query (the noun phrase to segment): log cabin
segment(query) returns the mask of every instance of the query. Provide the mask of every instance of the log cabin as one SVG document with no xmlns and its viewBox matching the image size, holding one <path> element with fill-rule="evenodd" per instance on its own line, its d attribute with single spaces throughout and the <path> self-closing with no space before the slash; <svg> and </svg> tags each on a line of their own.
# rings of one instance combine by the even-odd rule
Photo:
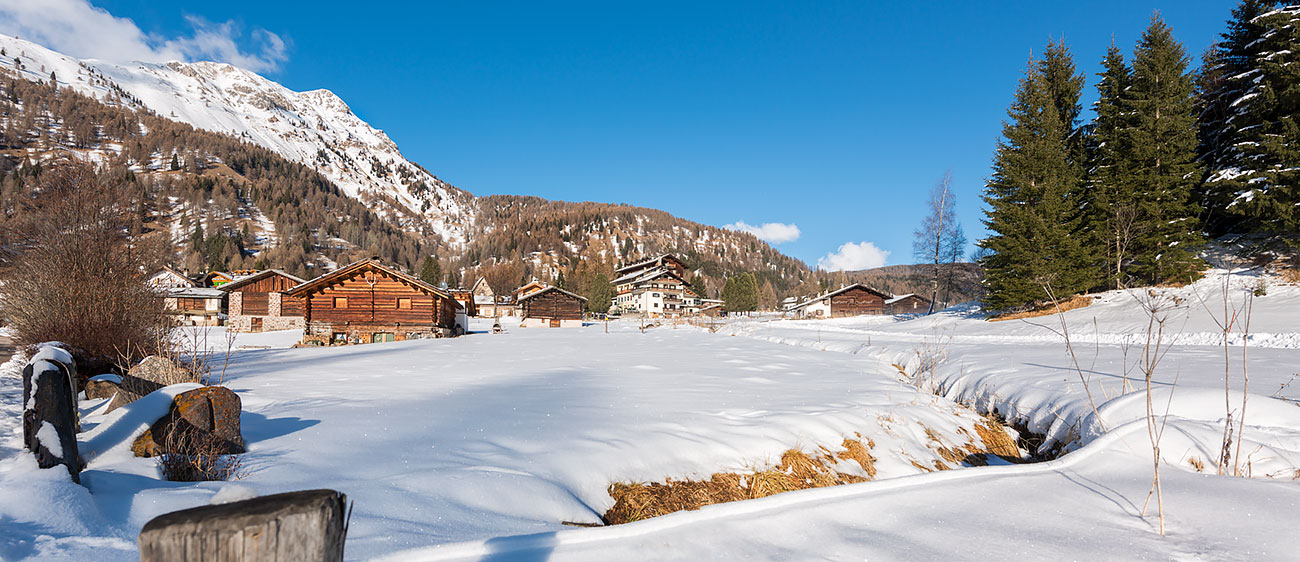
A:
<svg viewBox="0 0 1300 562">
<path fill-rule="evenodd" d="M 886 301 L 889 314 L 914 314 L 919 313 L 923 314 L 929 311 L 931 301 L 921 296 L 914 294 L 907 294 L 905 295 L 897 296 Z"/>
<path fill-rule="evenodd" d="M 802 303 L 792 309 L 798 316 L 812 318 L 834 318 L 864 315 L 876 315 L 885 314 L 885 301 L 893 297 L 885 293 L 858 283 L 854 283 Z"/>
<path fill-rule="evenodd" d="M 285 297 L 302 299 L 305 325 L 304 343 L 326 344 L 367 343 L 450 336 L 462 333 L 465 327 L 457 323 L 457 314 L 463 314 L 463 309 L 457 301 L 444 291 L 373 259 L 365 259 L 297 285 L 284 293 Z"/>
<path fill-rule="evenodd" d="M 305 327 L 303 304 L 300 298 L 286 297 L 283 293 L 303 283 L 302 279 L 277 269 L 270 269 L 245 277 L 224 285 L 220 289 L 228 294 L 228 330 L 236 332 L 254 332 L 300 329 Z"/>
<path fill-rule="evenodd" d="M 523 327 L 581 327 L 584 308 L 588 299 L 557 287 L 548 286 L 540 290 L 529 293 L 518 300 Z"/>
</svg>

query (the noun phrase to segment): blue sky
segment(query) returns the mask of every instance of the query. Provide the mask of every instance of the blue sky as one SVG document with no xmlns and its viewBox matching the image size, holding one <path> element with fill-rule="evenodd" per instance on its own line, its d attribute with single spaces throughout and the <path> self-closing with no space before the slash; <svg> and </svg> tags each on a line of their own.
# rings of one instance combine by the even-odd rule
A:
<svg viewBox="0 0 1300 562">
<path fill-rule="evenodd" d="M 983 234 L 980 194 L 1004 115 L 1028 56 L 1053 37 L 1065 36 L 1088 79 L 1088 102 L 1102 55 L 1112 39 L 1128 54 L 1157 9 L 1196 59 L 1221 31 L 1235 1 L 939 2 L 539 3 L 438 2 L 399 4 L 324 2 L 305 4 L 237 0 L 175 3 L 94 0 L 93 5 L 134 23 L 148 42 L 222 34 L 231 44 L 209 48 L 212 58 L 237 59 L 295 90 L 329 88 L 341 96 L 359 116 L 388 133 L 405 155 L 451 183 L 478 195 L 501 193 L 643 205 L 711 225 L 780 223 L 797 225 L 800 236 L 775 247 L 812 265 L 847 242 L 869 242 L 888 253 L 888 264 L 912 263 L 911 242 L 928 190 L 951 168 L 963 225 L 972 241 Z M 75 19 L 86 0 L 50 0 L 49 18 Z M 0 0 L 0 33 L 6 10 L 29 0 Z M 872 261 L 868 248 L 857 263 Z"/>
</svg>

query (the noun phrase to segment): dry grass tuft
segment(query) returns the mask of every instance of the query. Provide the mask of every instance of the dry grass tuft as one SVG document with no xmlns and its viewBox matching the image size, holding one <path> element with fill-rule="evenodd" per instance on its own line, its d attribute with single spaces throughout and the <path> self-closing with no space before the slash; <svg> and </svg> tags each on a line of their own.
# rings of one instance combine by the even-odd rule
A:
<svg viewBox="0 0 1300 562">
<path fill-rule="evenodd" d="M 1003 314 L 991 317 L 988 320 L 992 322 L 1010 320 L 1047 316 L 1058 313 L 1058 308 L 1056 304 L 1050 303 L 1042 307 L 1033 310 Z M 1094 301 L 1092 296 L 1081 295 L 1059 302 L 1059 311 L 1067 311 L 1087 307 Z"/>
<path fill-rule="evenodd" d="M 1021 452 L 1016 442 L 999 423 L 987 419 L 984 423 L 976 423 L 975 428 L 984 446 L 984 451 L 1010 460 L 1021 459 Z"/>
<path fill-rule="evenodd" d="M 1279 270 L 1279 276 L 1282 283 L 1293 284 L 1300 284 L 1300 267 L 1292 267 Z"/>
<path fill-rule="evenodd" d="M 1205 468 L 1203 460 L 1198 457 L 1190 457 L 1187 462 L 1198 472 L 1203 472 Z"/>
<path fill-rule="evenodd" d="M 715 473 L 706 481 L 675 481 L 670 479 L 662 483 L 616 483 L 610 486 L 609 493 L 615 500 L 615 505 L 603 515 L 607 524 L 618 524 L 641 520 L 678 511 L 698 509 L 706 505 L 764 497 L 788 491 L 832 486 L 866 481 L 875 475 L 874 459 L 860 440 L 844 439 L 845 451 L 832 453 L 824 448 L 814 455 L 792 449 L 783 453 L 779 465 L 749 474 L 727 473 Z M 841 460 L 856 461 L 870 477 L 838 472 L 834 467 Z"/>
</svg>

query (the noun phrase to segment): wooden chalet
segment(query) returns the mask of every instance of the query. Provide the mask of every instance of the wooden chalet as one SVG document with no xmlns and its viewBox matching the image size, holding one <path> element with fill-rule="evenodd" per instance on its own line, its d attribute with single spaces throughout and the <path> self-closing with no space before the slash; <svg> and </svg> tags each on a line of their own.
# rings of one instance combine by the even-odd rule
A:
<svg viewBox="0 0 1300 562">
<path fill-rule="evenodd" d="M 516 301 L 517 301 L 530 294 L 546 289 L 549 286 L 539 281 L 533 281 L 516 289 L 513 293 Z"/>
<path fill-rule="evenodd" d="M 498 317 L 499 315 L 496 308 L 496 293 L 487 281 L 485 277 L 480 277 L 470 289 L 475 306 L 473 316 Z"/>
<path fill-rule="evenodd" d="M 464 325 L 458 323 L 458 314 L 463 314 L 463 308 L 451 295 L 440 289 L 373 259 L 365 259 L 307 281 L 285 292 L 284 297 L 302 299 L 305 327 L 304 342 L 334 343 L 365 343 L 449 336 L 464 332 Z"/>
<path fill-rule="evenodd" d="M 885 301 L 893 297 L 892 296 L 859 283 L 855 283 L 825 294 L 795 306 L 792 310 L 799 316 L 813 318 L 833 318 L 866 315 L 876 315 L 885 314 L 886 310 Z"/>
<path fill-rule="evenodd" d="M 172 287 L 158 289 L 161 293 L 164 300 L 164 309 L 168 315 L 173 316 L 182 326 L 220 326 L 224 317 L 223 306 L 225 301 L 226 293 L 220 290 L 200 287 Z"/>
<path fill-rule="evenodd" d="M 926 313 L 930 310 L 931 301 L 921 296 L 914 294 L 907 294 L 905 295 L 897 296 L 886 301 L 887 312 L 890 314 L 907 314 Z"/>
<path fill-rule="evenodd" d="M 519 299 L 518 304 L 523 327 L 581 327 L 585 305 L 588 299 L 574 293 L 552 286 L 545 286 L 542 289 L 530 292 Z"/>
<path fill-rule="evenodd" d="M 284 292 L 303 283 L 302 279 L 277 269 L 269 269 L 226 284 L 219 289 L 228 294 L 228 325 L 231 332 L 254 332 L 297 329 L 305 327 L 303 302 L 300 298 L 285 297 Z"/>
<path fill-rule="evenodd" d="M 468 316 L 479 316 L 478 309 L 473 293 L 470 289 L 459 288 L 455 289 L 446 289 L 445 291 L 454 299 L 461 304 Z"/>
</svg>

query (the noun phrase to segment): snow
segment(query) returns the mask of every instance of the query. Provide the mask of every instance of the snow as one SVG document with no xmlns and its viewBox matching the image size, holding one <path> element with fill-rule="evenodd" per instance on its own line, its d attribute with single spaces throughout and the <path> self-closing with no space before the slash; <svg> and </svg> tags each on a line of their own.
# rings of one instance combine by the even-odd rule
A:
<svg viewBox="0 0 1300 562">
<path fill-rule="evenodd" d="M 122 384 L 122 378 L 116 374 L 109 373 L 95 376 L 90 378 L 89 381 L 94 382 L 108 382 L 116 384 Z"/>
<path fill-rule="evenodd" d="M 37 431 L 36 436 L 38 444 L 48 450 L 51 454 L 60 459 L 63 459 L 63 451 L 57 429 L 47 421 L 42 421 L 41 426 Z"/>
<path fill-rule="evenodd" d="M 1249 366 L 1251 394 L 1243 395 L 1238 378 L 1228 398 L 1236 420 L 1247 399 L 1238 469 L 1252 478 L 1213 477 L 1225 417 L 1221 317 L 1224 294 L 1240 309 L 1261 277 L 1217 272 L 1189 287 L 1101 294 L 1093 305 L 1064 314 L 1081 368 L 1076 371 L 1054 317 L 991 323 L 973 306 L 920 318 L 871 317 L 816 321 L 749 319 L 728 322 L 717 332 L 671 323 L 642 332 L 631 321 L 567 330 L 513 328 L 503 334 L 488 334 L 492 319 L 476 319 L 467 337 L 325 348 L 287 348 L 300 333 L 237 334 L 224 382 L 242 398 L 247 475 L 236 482 L 163 482 L 153 461 L 130 456 L 129 443 L 183 386 L 168 389 L 106 415 L 100 403 L 83 402 L 84 489 L 36 468 L 13 434 L 20 422 L 12 363 L 0 372 L 0 557 L 6 559 L 84 558 L 134 561 L 133 537 L 147 520 L 169 511 L 258 495 L 321 487 L 340 490 L 355 502 L 346 550 L 349 560 L 900 559 L 1292 559 L 1300 491 L 1293 480 L 1300 462 L 1300 388 L 1291 388 L 1300 347 L 1294 317 L 1300 309 L 1300 289 L 1269 280 L 1268 295 L 1254 298 L 1249 333 L 1235 326 L 1229 340 L 1252 345 L 1244 358 L 1238 342 L 1230 367 Z M 606 489 L 612 482 L 697 478 L 769 467 L 787 448 L 839 450 L 843 439 L 858 434 L 874 443 L 875 481 L 708 507 L 615 527 L 579 529 L 560 522 L 594 522 L 613 503 Z M 934 438 L 955 446 L 983 419 L 973 409 L 997 411 L 1067 445 L 1071 452 L 1050 462 L 925 472 L 911 463 L 936 460 Z M 1152 465 L 1135 336 L 1145 332 L 1144 298 L 1170 303 L 1168 350 L 1155 373 L 1153 397 L 1166 428 L 1161 447 L 1168 537 L 1157 534 L 1154 506 L 1143 515 Z M 1098 408 L 1091 408 L 1078 371 L 1088 382 Z M 224 332 L 214 328 L 205 341 L 224 343 Z"/>
<path fill-rule="evenodd" d="M 103 100 L 114 94 L 115 85 L 157 114 L 207 130 L 226 134 L 261 145 L 288 159 L 319 170 L 347 195 L 365 201 L 365 196 L 393 198 L 412 215 L 423 215 L 427 225 L 457 248 L 467 243 L 465 225 L 472 224 L 474 211 L 467 194 L 445 183 L 403 157 L 391 139 L 356 116 L 342 100 L 328 90 L 296 92 L 252 72 L 228 64 L 208 62 L 151 64 L 139 62 L 124 66 L 97 60 L 77 60 L 21 39 L 0 35 L 0 47 L 22 60 L 24 79 L 48 81 L 50 71 L 56 71 L 60 87 L 71 87 L 84 94 Z M 420 182 L 428 186 L 429 192 L 421 197 L 410 187 Z M 384 163 L 388 171 L 373 167 L 375 161 Z M 405 179 L 397 170 L 401 166 L 409 172 Z M 427 212 L 420 213 L 426 200 L 430 205 Z M 90 81 L 70 80 L 91 75 Z M 134 106 L 134 100 L 125 100 L 124 105 Z"/>
</svg>

